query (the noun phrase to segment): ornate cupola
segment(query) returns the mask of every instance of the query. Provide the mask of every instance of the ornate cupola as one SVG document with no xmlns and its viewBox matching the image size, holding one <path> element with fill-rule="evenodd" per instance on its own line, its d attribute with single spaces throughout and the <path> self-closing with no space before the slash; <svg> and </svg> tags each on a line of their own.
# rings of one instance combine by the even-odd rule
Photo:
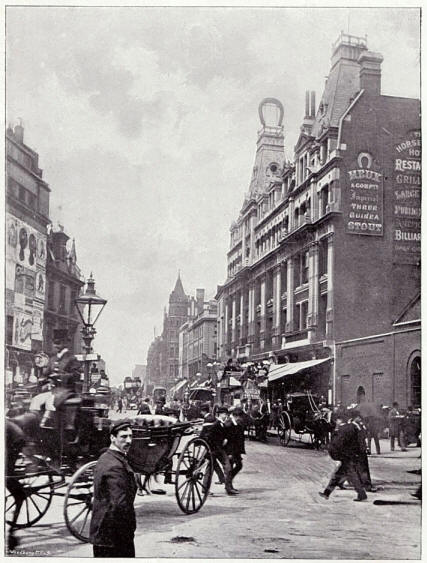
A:
<svg viewBox="0 0 427 563">
<path fill-rule="evenodd" d="M 249 196 L 255 196 L 264 192 L 271 182 L 275 180 L 280 181 L 280 175 L 284 160 L 284 143 L 283 120 L 284 111 L 282 103 L 278 100 L 274 98 L 264 98 L 259 105 L 259 115 L 262 127 L 258 132 L 257 148 L 251 181 L 250 185 Z"/>
</svg>

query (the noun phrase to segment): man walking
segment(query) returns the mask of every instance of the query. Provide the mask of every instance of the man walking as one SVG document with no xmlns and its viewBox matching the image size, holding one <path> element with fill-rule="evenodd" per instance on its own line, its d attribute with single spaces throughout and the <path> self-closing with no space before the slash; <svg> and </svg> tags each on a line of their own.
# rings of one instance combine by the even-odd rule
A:
<svg viewBox="0 0 427 563">
<path fill-rule="evenodd" d="M 93 545 L 94 557 L 135 557 L 134 534 L 136 527 L 136 519 L 133 505 L 137 488 L 133 472 L 126 459 L 132 440 L 131 422 L 127 420 L 119 420 L 112 425 L 110 433 L 111 444 L 109 449 L 99 458 L 94 471 L 94 490 L 92 520 L 90 526 L 90 540 Z"/>
<path fill-rule="evenodd" d="M 359 469 L 360 458 L 362 454 L 360 440 L 359 432 L 354 424 L 344 422 L 340 424 L 337 420 L 338 425 L 329 445 L 329 451 L 331 459 L 342 462 L 333 475 L 324 491 L 319 493 L 323 498 L 328 499 L 336 486 L 340 486 L 346 478 L 355 489 L 357 493 L 357 497 L 354 500 L 359 502 L 367 499 L 367 495 L 360 476 Z"/>
<path fill-rule="evenodd" d="M 220 462 L 222 466 L 224 474 L 225 488 L 228 495 L 233 495 L 238 494 L 237 492 L 232 486 L 231 463 L 225 448 L 227 441 L 227 430 L 224 424 L 228 414 L 228 408 L 225 406 L 220 406 L 217 411 L 217 418 L 215 422 L 209 426 L 203 425 L 200 437 L 206 440 L 211 449 L 214 462 L 214 467 Z"/>
<path fill-rule="evenodd" d="M 245 449 L 245 441 L 243 421 L 243 409 L 240 407 L 235 407 L 226 421 L 225 426 L 227 429 L 227 443 L 225 448 L 227 453 L 229 456 L 231 464 L 231 479 L 233 480 L 236 475 L 240 472 L 243 466 L 242 459 L 242 454 L 246 454 Z M 236 490 L 232 483 L 232 487 L 235 492 Z"/>
</svg>

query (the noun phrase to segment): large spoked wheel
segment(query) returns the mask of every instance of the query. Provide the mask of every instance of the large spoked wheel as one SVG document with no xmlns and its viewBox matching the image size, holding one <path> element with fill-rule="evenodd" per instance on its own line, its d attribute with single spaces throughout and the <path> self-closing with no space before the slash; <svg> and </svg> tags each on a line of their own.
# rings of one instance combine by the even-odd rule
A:
<svg viewBox="0 0 427 563">
<path fill-rule="evenodd" d="M 197 512 L 204 504 L 208 496 L 212 479 L 213 467 L 213 461 L 210 449 L 207 443 L 202 438 L 194 438 L 187 443 L 179 457 L 176 470 L 175 489 L 175 493 L 179 507 L 184 513 L 189 514 Z"/>
<path fill-rule="evenodd" d="M 21 453 L 16 461 L 13 475 L 6 478 L 6 482 L 7 492 L 5 502 L 5 518 L 7 523 L 17 529 L 27 528 L 38 522 L 46 513 L 51 503 L 54 492 L 54 481 L 52 476 L 42 459 L 26 455 Z"/>
<path fill-rule="evenodd" d="M 291 436 L 291 420 L 288 412 L 284 411 L 278 418 L 278 434 L 280 441 L 281 445 L 285 447 L 287 446 L 290 440 Z"/>
<path fill-rule="evenodd" d="M 76 538 L 83 542 L 89 542 L 89 529 L 92 510 L 93 494 L 93 477 L 96 461 L 92 461 L 84 465 L 74 473 L 67 488 L 63 509 L 65 522 L 68 529 Z"/>
</svg>

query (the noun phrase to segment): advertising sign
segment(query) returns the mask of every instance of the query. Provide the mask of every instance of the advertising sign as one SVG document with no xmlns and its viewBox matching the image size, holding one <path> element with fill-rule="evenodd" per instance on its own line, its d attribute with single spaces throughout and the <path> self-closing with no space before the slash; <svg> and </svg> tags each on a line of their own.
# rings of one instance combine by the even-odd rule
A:
<svg viewBox="0 0 427 563">
<path fill-rule="evenodd" d="M 44 310 L 42 305 L 36 302 L 33 303 L 32 326 L 32 330 L 31 335 L 32 339 L 42 341 L 43 339 L 43 324 Z"/>
<path fill-rule="evenodd" d="M 31 350 L 32 319 L 32 315 L 26 311 L 16 311 L 14 319 L 13 345 L 18 348 L 25 350 Z"/>
<path fill-rule="evenodd" d="M 412 131 L 394 146 L 394 182 L 393 186 L 394 198 L 394 220 L 393 239 L 394 247 L 393 259 L 394 263 L 416 264 L 420 261 L 421 244 L 421 131 Z"/>
<path fill-rule="evenodd" d="M 383 236 L 383 174 L 373 166 L 373 158 L 368 152 L 363 152 L 358 155 L 357 162 L 352 169 L 347 171 L 347 181 L 348 201 L 344 216 L 346 232 L 350 234 L 359 234 L 373 236 Z"/>
<path fill-rule="evenodd" d="M 45 296 L 45 290 L 46 280 L 45 273 L 41 271 L 37 271 L 36 275 L 35 284 L 35 293 L 36 297 L 42 300 L 44 300 Z"/>
<path fill-rule="evenodd" d="M 10 213 L 6 213 L 6 230 L 7 228 L 6 237 L 7 241 L 6 248 L 6 256 L 15 262 L 16 260 L 16 256 L 18 229 L 18 222 L 16 218 L 12 215 Z"/>
</svg>

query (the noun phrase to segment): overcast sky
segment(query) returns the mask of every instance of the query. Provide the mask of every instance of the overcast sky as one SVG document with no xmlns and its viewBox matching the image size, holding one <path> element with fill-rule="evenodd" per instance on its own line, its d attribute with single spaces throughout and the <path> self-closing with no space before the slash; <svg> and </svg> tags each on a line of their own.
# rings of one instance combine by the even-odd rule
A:
<svg viewBox="0 0 427 563">
<path fill-rule="evenodd" d="M 110 379 L 119 384 L 136 363 L 145 364 L 147 349 L 153 337 L 153 326 L 161 333 L 163 313 L 180 268 L 185 292 L 193 295 L 197 287 L 205 287 L 210 298 L 225 279 L 230 223 L 237 217 L 250 180 L 259 123 L 257 108 L 263 97 L 276 97 L 283 102 L 286 154 L 291 158 L 304 113 L 305 90 L 316 90 L 318 103 L 330 65 L 331 47 L 341 29 L 354 35 L 367 35 L 369 49 L 383 54 L 382 94 L 419 98 L 419 13 L 417 9 L 291 8 L 57 8 L 15 7 L 7 8 L 7 121 L 13 124 L 22 117 L 25 128 L 25 142 L 38 152 L 45 179 L 51 187 L 51 218 L 64 224 L 66 232 L 76 240 L 78 263 L 86 275 L 93 271 L 98 292 L 109 301 L 99 321 L 94 347 L 105 358 Z"/>
</svg>

